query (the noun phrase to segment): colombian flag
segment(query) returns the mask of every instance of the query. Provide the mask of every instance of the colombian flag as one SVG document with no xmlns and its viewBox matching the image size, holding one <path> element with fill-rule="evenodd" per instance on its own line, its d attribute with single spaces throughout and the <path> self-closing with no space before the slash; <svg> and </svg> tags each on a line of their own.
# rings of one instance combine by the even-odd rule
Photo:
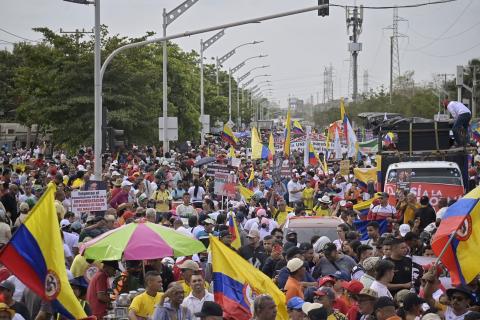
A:
<svg viewBox="0 0 480 320">
<path fill-rule="evenodd" d="M 231 246 L 237 250 L 241 247 L 241 241 L 240 234 L 233 214 L 232 211 L 229 215 L 228 223 L 229 231 L 232 236 L 232 241 Z"/>
<path fill-rule="evenodd" d="M 446 266 L 450 273 L 453 285 L 457 285 L 461 283 L 466 284 L 470 283 L 480 272 L 480 249 L 480 235 L 478 231 L 480 228 L 480 205 L 479 201 L 480 195 L 480 187 L 477 187 L 447 209 L 439 227 L 434 236 L 432 242 L 432 248 L 437 256 L 439 256 L 443 248 L 448 247 L 441 259 L 442 263 Z M 448 243 L 451 236 L 453 236 L 452 242 Z"/>
<path fill-rule="evenodd" d="M 287 159 L 290 155 L 291 134 L 291 116 L 290 109 L 288 109 L 286 122 L 285 124 L 284 143 L 284 154 Z"/>
<path fill-rule="evenodd" d="M 212 257 L 212 262 L 214 290 L 215 301 L 221 305 L 224 311 L 223 319 L 248 320 L 252 318 L 253 302 L 256 296 L 266 294 L 271 296 L 277 306 L 277 320 L 285 320 L 289 319 L 286 307 L 285 295 L 278 288 L 271 279 L 244 259 L 239 255 L 228 248 L 215 237 L 210 236 L 210 246 Z"/>
<path fill-rule="evenodd" d="M 238 186 L 240 194 L 244 197 L 246 201 L 249 201 L 253 195 L 254 193 L 253 191 L 245 187 L 244 187 L 240 182 Z"/>
<path fill-rule="evenodd" d="M 251 145 L 252 151 L 251 158 L 252 160 L 257 159 L 267 159 L 270 157 L 270 153 L 269 148 L 264 145 L 263 144 L 261 140 L 260 135 L 256 127 L 252 128 L 251 141 Z"/>
<path fill-rule="evenodd" d="M 375 167 L 373 168 L 354 168 L 354 175 L 356 182 L 358 182 L 359 186 L 363 191 L 367 191 L 367 187 L 368 181 L 372 180 L 376 185 L 378 177 L 377 172 L 377 168 Z"/>
<path fill-rule="evenodd" d="M 254 185 L 253 184 L 255 177 L 254 173 L 254 169 L 252 165 L 249 177 L 247 183 L 247 187 L 250 189 L 252 189 Z"/>
<path fill-rule="evenodd" d="M 9 242 L 0 253 L 0 262 L 6 266 L 17 278 L 28 286 L 31 290 L 45 301 L 49 301 L 55 311 L 70 319 L 83 319 L 87 317 L 80 303 L 74 294 L 68 281 L 63 248 L 59 225 L 54 202 L 55 185 L 51 183 L 44 194 L 33 208 L 24 223 L 17 230 Z"/>
<path fill-rule="evenodd" d="M 318 156 L 315 151 L 313 146 L 312 142 L 309 142 L 309 164 L 316 166 L 319 162 L 319 160 Z"/>
<path fill-rule="evenodd" d="M 303 134 L 304 132 L 302 127 L 298 120 L 294 120 L 293 125 L 292 132 L 296 134 Z"/>
<path fill-rule="evenodd" d="M 224 128 L 221 134 L 221 138 L 226 142 L 230 144 L 230 145 L 234 147 L 237 145 L 238 141 L 230 127 L 226 124 L 225 123 Z"/>
</svg>

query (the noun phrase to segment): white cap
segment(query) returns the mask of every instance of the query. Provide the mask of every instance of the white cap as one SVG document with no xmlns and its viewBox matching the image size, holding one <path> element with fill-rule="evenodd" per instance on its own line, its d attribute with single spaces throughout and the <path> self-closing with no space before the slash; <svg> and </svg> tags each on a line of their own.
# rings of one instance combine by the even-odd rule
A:
<svg viewBox="0 0 480 320">
<path fill-rule="evenodd" d="M 60 222 L 60 227 L 62 228 L 70 225 L 70 223 L 68 219 L 62 219 Z"/>
<path fill-rule="evenodd" d="M 121 187 L 132 186 L 133 184 L 133 183 L 127 180 L 125 180 L 121 183 Z"/>
<path fill-rule="evenodd" d="M 298 258 L 294 258 L 290 260 L 289 260 L 287 264 L 287 268 L 290 272 L 294 272 L 298 270 L 302 267 L 304 266 L 304 262 L 300 259 Z"/>
<path fill-rule="evenodd" d="M 77 167 L 77 171 L 87 172 L 85 171 L 87 171 L 83 165 L 78 165 Z"/>
<path fill-rule="evenodd" d="M 121 174 L 117 171 L 113 171 L 111 174 L 111 176 L 121 176 Z"/>
<path fill-rule="evenodd" d="M 345 207 L 347 203 L 346 200 L 341 200 L 339 203 L 341 207 Z"/>
<path fill-rule="evenodd" d="M 313 303 L 305 302 L 302 306 L 302 310 L 307 316 L 309 312 L 313 310 L 322 308 L 323 306 L 322 304 L 318 303 Z"/>
<path fill-rule="evenodd" d="M 410 225 L 406 224 L 402 224 L 401 226 L 400 224 L 399 231 L 401 236 L 404 237 L 407 233 L 411 231 Z"/>
</svg>

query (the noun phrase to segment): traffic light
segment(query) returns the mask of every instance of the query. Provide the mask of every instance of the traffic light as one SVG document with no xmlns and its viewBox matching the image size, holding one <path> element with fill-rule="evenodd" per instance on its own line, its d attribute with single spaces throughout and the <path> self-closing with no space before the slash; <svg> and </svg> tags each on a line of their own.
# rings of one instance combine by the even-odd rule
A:
<svg viewBox="0 0 480 320">
<path fill-rule="evenodd" d="M 110 127 L 108 129 L 108 142 L 111 153 L 112 152 L 116 150 L 125 146 L 125 144 L 123 140 L 119 140 L 124 134 L 124 130 L 117 129 Z"/>
<path fill-rule="evenodd" d="M 318 10 L 318 16 L 329 16 L 329 6 L 326 7 Z M 318 0 L 318 5 L 329 5 L 329 0 Z"/>
</svg>

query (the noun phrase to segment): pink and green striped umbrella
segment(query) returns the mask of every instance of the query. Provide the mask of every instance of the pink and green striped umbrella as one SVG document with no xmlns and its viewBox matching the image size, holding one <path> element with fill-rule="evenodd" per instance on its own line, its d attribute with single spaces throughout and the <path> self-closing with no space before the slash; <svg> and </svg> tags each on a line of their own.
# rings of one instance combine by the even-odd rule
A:
<svg viewBox="0 0 480 320">
<path fill-rule="evenodd" d="M 170 228 L 144 221 L 140 221 L 124 225 L 118 228 L 105 233 L 85 243 L 81 248 L 81 252 L 86 259 L 103 260 L 141 260 L 156 259 L 171 256 L 175 257 L 192 255 L 206 250 L 203 243 L 178 232 Z"/>
</svg>

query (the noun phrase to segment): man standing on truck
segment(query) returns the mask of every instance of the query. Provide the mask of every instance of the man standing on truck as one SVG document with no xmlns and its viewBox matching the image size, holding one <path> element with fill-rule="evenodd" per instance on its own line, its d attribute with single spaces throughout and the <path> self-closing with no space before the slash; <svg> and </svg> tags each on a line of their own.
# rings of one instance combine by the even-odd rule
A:
<svg viewBox="0 0 480 320">
<path fill-rule="evenodd" d="M 464 146 L 467 141 L 467 135 L 469 123 L 471 119 L 471 113 L 469 109 L 462 103 L 457 101 L 449 101 L 447 97 L 443 102 L 444 107 L 447 109 L 454 119 L 454 123 L 452 129 L 454 136 L 456 146 Z M 463 128 L 463 132 L 460 134 L 460 128 Z"/>
</svg>

